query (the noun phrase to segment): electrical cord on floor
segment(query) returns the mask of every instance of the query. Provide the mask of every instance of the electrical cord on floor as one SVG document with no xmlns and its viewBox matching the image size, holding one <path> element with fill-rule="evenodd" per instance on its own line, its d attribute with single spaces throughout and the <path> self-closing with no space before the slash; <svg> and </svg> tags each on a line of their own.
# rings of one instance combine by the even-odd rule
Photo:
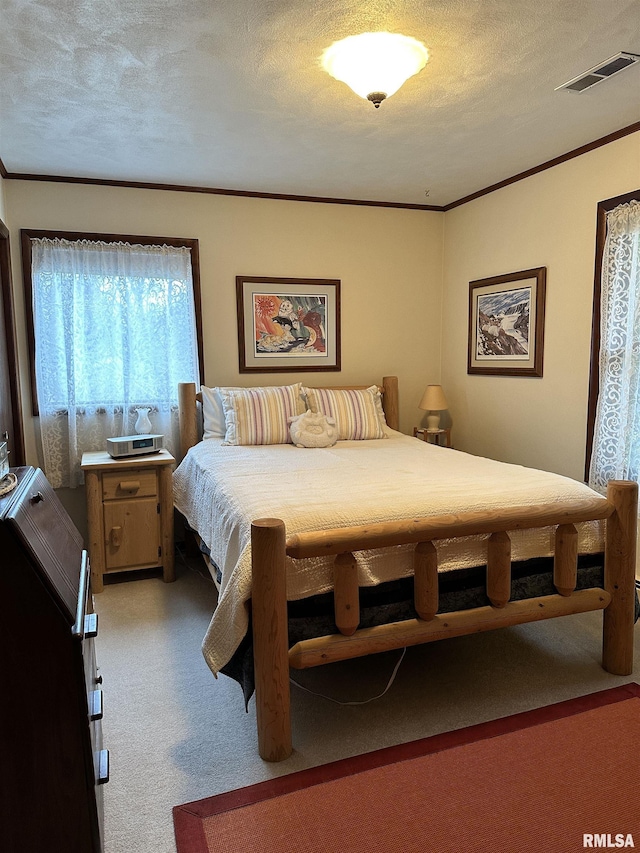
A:
<svg viewBox="0 0 640 853">
<path fill-rule="evenodd" d="M 176 543 L 175 550 L 175 557 L 183 566 L 191 572 L 198 575 L 205 580 L 218 588 L 211 574 L 207 569 L 207 565 L 202 554 L 191 557 L 187 556 L 186 549 L 183 543 Z"/>
<path fill-rule="evenodd" d="M 408 648 L 404 647 L 400 656 L 394 667 L 390 678 L 384 690 L 379 694 L 368 699 L 359 701 L 341 701 L 303 686 L 292 678 L 290 678 L 290 682 L 302 690 L 313 695 L 327 700 L 339 705 L 348 706 L 354 706 L 363 705 L 379 699 L 386 694 L 392 685 L 396 677 L 397 673 Z"/>
</svg>

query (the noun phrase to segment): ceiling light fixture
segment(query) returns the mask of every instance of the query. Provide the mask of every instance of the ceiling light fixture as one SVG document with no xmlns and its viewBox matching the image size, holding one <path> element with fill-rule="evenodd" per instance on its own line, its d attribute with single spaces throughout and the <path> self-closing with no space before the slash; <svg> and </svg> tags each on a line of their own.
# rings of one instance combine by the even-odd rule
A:
<svg viewBox="0 0 640 853">
<path fill-rule="evenodd" d="M 361 97 L 372 102 L 375 108 L 379 108 L 381 101 L 395 93 L 407 79 L 420 71 L 425 65 L 429 57 L 427 49 L 422 43 L 411 37 L 387 32 L 370 32 L 348 37 L 335 43 L 324 51 L 321 58 L 322 65 L 327 72 L 336 79 L 347 84 L 353 91 Z"/>
</svg>

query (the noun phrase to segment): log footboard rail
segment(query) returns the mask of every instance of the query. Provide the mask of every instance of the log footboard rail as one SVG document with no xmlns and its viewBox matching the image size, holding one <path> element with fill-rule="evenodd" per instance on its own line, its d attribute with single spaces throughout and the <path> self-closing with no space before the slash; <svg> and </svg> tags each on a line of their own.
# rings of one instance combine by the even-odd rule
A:
<svg viewBox="0 0 640 853">
<path fill-rule="evenodd" d="M 252 615 L 259 756 L 268 761 L 281 761 L 292 753 L 289 668 L 305 668 L 388 650 L 560 616 L 603 609 L 602 668 L 615 675 L 630 675 L 633 667 L 633 636 L 635 612 L 635 579 L 638 485 L 628 481 L 611 481 L 608 486 L 607 497 L 594 496 L 592 501 L 511 509 L 506 512 L 484 511 L 303 533 L 287 537 L 284 523 L 278 519 L 257 519 L 252 525 Z M 414 591 L 417 618 L 360 630 L 357 567 L 353 552 L 414 543 Z M 334 556 L 334 597 L 337 634 L 302 641 L 289 648 L 287 622 L 286 557 L 295 558 Z M 438 564 L 434 540 L 487 534 L 487 595 L 492 605 L 438 615 Z M 511 543 L 509 532 L 541 527 L 556 527 L 553 577 L 556 594 L 511 602 Z M 606 519 L 604 569 L 604 588 L 576 590 L 578 551 L 576 523 Z"/>
</svg>

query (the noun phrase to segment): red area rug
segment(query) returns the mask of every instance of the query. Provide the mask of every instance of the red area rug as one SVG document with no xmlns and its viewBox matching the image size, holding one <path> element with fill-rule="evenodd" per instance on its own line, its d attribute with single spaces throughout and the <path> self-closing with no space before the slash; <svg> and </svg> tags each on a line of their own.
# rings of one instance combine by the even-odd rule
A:
<svg viewBox="0 0 640 853">
<path fill-rule="evenodd" d="M 572 853 L 591 847 L 610 848 L 640 847 L 640 687 L 633 683 L 540 709 L 324 765 L 173 808 L 178 853 L 419 853 Z"/>
</svg>

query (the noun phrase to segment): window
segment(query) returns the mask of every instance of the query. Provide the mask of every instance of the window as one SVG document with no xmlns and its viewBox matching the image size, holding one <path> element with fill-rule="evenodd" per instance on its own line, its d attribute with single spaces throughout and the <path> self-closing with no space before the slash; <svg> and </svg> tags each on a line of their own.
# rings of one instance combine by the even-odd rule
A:
<svg viewBox="0 0 640 853">
<path fill-rule="evenodd" d="M 187 240 L 22 230 L 22 242 L 31 361 L 34 414 L 39 415 L 44 470 L 53 487 L 74 486 L 82 481 L 81 458 L 84 451 L 105 449 L 107 437 L 133 433 L 139 407 L 149 408 L 153 432 L 164 434 L 164 446 L 171 451 L 178 447 L 178 382 L 199 381 L 202 358 L 197 240 Z"/>
<path fill-rule="evenodd" d="M 597 239 L 591 377 L 588 423 L 586 475 L 592 487 L 604 492 L 609 479 L 640 479 L 640 191 L 600 203 L 598 210 L 598 235 Z"/>
</svg>

